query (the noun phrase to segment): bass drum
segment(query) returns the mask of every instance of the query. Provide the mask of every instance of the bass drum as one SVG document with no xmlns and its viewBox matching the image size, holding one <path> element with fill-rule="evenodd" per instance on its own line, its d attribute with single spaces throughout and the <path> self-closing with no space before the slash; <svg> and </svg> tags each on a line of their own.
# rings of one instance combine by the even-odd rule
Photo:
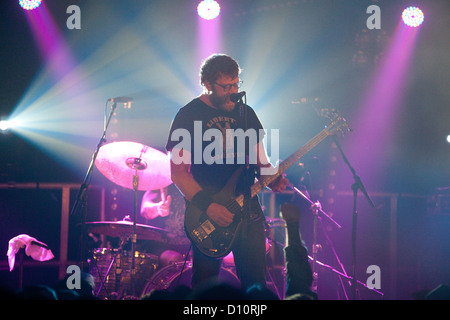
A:
<svg viewBox="0 0 450 320">
<path fill-rule="evenodd" d="M 166 290 L 172 293 L 178 286 L 185 286 L 191 288 L 192 270 L 192 262 L 188 261 L 189 262 L 177 262 L 169 265 L 161 269 L 153 275 L 153 277 L 146 284 L 142 293 L 142 296 L 149 294 L 157 290 Z M 219 274 L 219 281 L 223 282 L 236 287 L 240 289 L 240 282 L 238 278 L 232 270 L 232 268 L 221 267 Z"/>
</svg>

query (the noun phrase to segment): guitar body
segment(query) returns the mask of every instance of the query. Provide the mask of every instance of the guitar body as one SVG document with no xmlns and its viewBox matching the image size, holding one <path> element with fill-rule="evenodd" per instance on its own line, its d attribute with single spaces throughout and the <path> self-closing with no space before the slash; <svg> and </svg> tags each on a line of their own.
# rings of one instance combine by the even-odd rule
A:
<svg viewBox="0 0 450 320">
<path fill-rule="evenodd" d="M 186 232 L 189 238 L 200 251 L 209 257 L 218 258 L 226 256 L 232 249 L 236 233 L 238 232 L 242 217 L 242 207 L 235 199 L 236 186 L 242 171 L 242 166 L 233 174 L 219 193 L 212 195 L 213 201 L 224 206 L 235 215 L 233 221 L 228 227 L 221 227 L 214 223 L 206 214 L 190 203 L 187 203 L 184 223 Z"/>
</svg>

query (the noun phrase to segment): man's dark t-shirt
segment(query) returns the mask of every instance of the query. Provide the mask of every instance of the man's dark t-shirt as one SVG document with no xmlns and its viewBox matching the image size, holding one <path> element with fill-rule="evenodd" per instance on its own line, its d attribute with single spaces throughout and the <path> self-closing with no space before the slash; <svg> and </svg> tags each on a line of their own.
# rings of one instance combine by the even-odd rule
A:
<svg viewBox="0 0 450 320">
<path fill-rule="evenodd" d="M 175 147 L 181 146 L 191 152 L 191 174 L 203 189 L 215 193 L 220 191 L 234 172 L 245 164 L 245 150 L 253 152 L 255 146 L 263 137 L 263 128 L 254 110 L 247 105 L 235 107 L 233 111 L 228 112 L 212 108 L 197 98 L 180 109 L 172 122 L 166 147 L 166 151 L 171 151 Z M 243 150 L 235 138 L 234 142 L 234 150 L 230 152 L 226 147 L 231 145 L 227 140 L 226 129 L 236 130 L 241 129 L 254 138 L 246 139 L 247 149 Z M 239 180 L 236 190 L 240 193 L 253 184 L 257 173 L 255 162 L 250 162 L 250 166 L 245 179 L 243 174 Z M 173 132 L 177 129 L 185 129 L 190 134 L 190 143 L 181 144 L 183 139 Z M 222 133 L 222 148 L 212 148 L 215 139 L 210 137 L 218 134 Z M 262 212 L 256 196 L 251 202 L 251 211 Z M 250 156 L 248 159 L 255 159 Z"/>
</svg>

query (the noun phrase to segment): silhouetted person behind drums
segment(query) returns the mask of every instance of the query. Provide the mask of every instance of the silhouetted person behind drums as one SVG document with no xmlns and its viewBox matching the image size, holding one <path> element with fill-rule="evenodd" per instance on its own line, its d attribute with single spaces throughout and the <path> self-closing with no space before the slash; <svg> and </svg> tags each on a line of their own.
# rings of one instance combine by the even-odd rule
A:
<svg viewBox="0 0 450 320">
<path fill-rule="evenodd" d="M 147 224 L 156 227 L 164 229 L 168 231 L 168 244 L 151 244 L 148 250 L 160 256 L 160 267 L 164 267 L 171 262 L 182 261 L 184 253 L 186 255 L 190 243 L 184 232 L 184 199 L 177 188 L 173 184 L 163 189 L 153 190 L 146 191 L 142 199 L 140 213 L 142 217 L 146 219 Z"/>
</svg>

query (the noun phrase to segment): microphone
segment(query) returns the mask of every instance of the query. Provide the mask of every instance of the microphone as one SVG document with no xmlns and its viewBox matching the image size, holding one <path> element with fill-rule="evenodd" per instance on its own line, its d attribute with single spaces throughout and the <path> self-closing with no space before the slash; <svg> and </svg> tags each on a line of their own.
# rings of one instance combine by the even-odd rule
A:
<svg viewBox="0 0 450 320">
<path fill-rule="evenodd" d="M 108 99 L 108 102 L 112 102 L 114 103 L 112 107 L 114 109 L 116 108 L 116 104 L 119 103 L 123 103 L 124 105 L 124 109 L 131 109 L 131 103 L 133 100 L 133 98 L 129 97 L 115 97 L 117 98 L 112 98 Z"/>
<path fill-rule="evenodd" d="M 310 97 L 304 97 L 300 98 L 292 99 L 291 104 L 313 104 L 319 102 L 320 99 L 317 97 L 312 98 Z"/>
<path fill-rule="evenodd" d="M 108 101 L 118 103 L 131 103 L 133 100 L 133 98 L 129 97 L 115 97 L 117 98 L 112 98 L 108 99 Z"/>
<path fill-rule="evenodd" d="M 246 95 L 246 92 L 245 91 L 241 91 L 243 92 L 235 93 L 230 94 L 230 99 L 231 101 L 236 103 L 237 102 L 242 99 L 242 97 Z"/>
</svg>

